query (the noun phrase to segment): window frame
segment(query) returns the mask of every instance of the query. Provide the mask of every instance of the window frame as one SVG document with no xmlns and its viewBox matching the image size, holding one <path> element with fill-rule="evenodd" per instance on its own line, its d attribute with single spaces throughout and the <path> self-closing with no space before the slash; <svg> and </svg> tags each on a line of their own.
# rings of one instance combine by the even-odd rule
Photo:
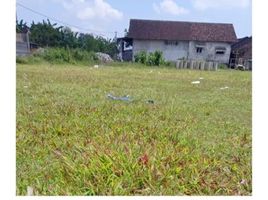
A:
<svg viewBox="0 0 268 200">
<path fill-rule="evenodd" d="M 202 54 L 204 52 L 206 45 L 206 44 L 202 42 L 198 42 L 197 44 L 196 42 L 195 48 L 195 52 L 198 54 Z"/>
<path fill-rule="evenodd" d="M 227 51 L 226 47 L 215 47 L 215 54 L 218 55 L 222 55 L 226 54 L 226 49 Z"/>
<path fill-rule="evenodd" d="M 196 53 L 201 54 L 202 54 L 204 47 L 196 47 Z"/>
<path fill-rule="evenodd" d="M 164 40 L 164 44 L 167 46 L 178 46 L 178 41 L 174 40 Z"/>
</svg>

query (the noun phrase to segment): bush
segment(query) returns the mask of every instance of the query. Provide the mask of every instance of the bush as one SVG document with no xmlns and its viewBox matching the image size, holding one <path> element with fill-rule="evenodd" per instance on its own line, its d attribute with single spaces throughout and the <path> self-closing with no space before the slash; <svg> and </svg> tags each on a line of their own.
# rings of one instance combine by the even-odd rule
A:
<svg viewBox="0 0 268 200">
<path fill-rule="evenodd" d="M 218 68 L 221 69 L 228 69 L 228 66 L 225 64 L 221 64 L 223 63 L 219 64 Z"/>
<path fill-rule="evenodd" d="M 147 53 L 144 51 L 140 51 L 142 52 L 138 52 L 134 57 L 135 62 L 142 63 L 142 64 L 146 64 L 147 60 Z"/>
<path fill-rule="evenodd" d="M 165 61 L 163 57 L 163 53 L 160 51 L 155 51 L 154 54 L 153 58 L 154 60 L 153 61 L 154 65 L 158 65 L 157 66 L 165 64 Z"/>
<path fill-rule="evenodd" d="M 75 64 L 87 64 L 95 62 L 98 60 L 94 52 L 90 52 L 85 50 L 78 49 L 60 48 L 47 48 L 43 50 L 45 51 L 41 51 L 33 53 L 33 55 L 22 57 L 18 57 L 16 58 L 16 62 L 22 64 L 32 64 L 44 61 L 51 63 L 60 64 L 66 63 Z"/>
<path fill-rule="evenodd" d="M 74 63 L 74 62 L 71 56 L 70 51 L 69 49 L 59 48 L 48 48 L 47 50 L 46 48 L 42 56 L 45 60 L 51 63 L 66 63 L 64 62 L 70 63 Z"/>
<path fill-rule="evenodd" d="M 149 54 L 146 61 L 146 65 L 153 66 L 155 62 L 155 57 L 154 53 L 149 53 Z"/>
<path fill-rule="evenodd" d="M 137 53 L 134 57 L 135 62 L 142 63 L 140 64 L 145 64 L 150 66 L 154 66 L 165 65 L 167 64 L 164 59 L 163 57 L 163 53 L 160 51 L 151 52 L 148 54 L 144 51 L 140 51 L 142 52 Z"/>
<path fill-rule="evenodd" d="M 166 61 L 164 64 L 164 65 L 170 67 L 174 67 L 172 68 L 176 67 L 176 62 L 174 61 Z"/>
<path fill-rule="evenodd" d="M 82 62 L 80 61 L 84 62 L 88 62 L 97 61 L 98 59 L 95 53 L 94 52 L 90 52 L 83 50 L 77 49 L 73 49 L 71 52 L 72 55 L 74 60 L 76 61 L 74 62 L 80 62 L 78 61 Z"/>
</svg>

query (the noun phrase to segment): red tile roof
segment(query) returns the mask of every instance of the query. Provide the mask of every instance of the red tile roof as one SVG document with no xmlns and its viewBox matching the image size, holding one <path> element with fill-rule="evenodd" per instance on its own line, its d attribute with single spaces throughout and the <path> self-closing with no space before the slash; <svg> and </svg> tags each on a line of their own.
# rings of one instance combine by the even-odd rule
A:
<svg viewBox="0 0 268 200">
<path fill-rule="evenodd" d="M 237 43 L 232 44 L 231 49 L 232 47 L 232 53 L 236 54 L 237 58 L 252 59 L 252 37 L 243 37 L 245 38 L 240 38 Z"/>
<path fill-rule="evenodd" d="M 214 23 L 204 23 L 192 22 L 170 21 L 146 20 L 131 19 L 130 21 L 129 32 L 128 37 L 135 39 L 163 40 L 178 40 L 191 41 L 224 42 L 228 42 L 232 43 L 238 41 L 232 24 Z"/>
</svg>

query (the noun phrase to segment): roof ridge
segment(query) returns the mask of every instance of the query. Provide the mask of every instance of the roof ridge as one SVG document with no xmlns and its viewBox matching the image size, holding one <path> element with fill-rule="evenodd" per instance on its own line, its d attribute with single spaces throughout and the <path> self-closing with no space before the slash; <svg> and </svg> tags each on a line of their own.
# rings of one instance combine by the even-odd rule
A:
<svg viewBox="0 0 268 200">
<path fill-rule="evenodd" d="M 130 19 L 130 21 L 145 21 L 160 22 L 165 22 L 178 23 L 182 23 L 197 24 L 217 24 L 230 25 L 234 25 L 231 23 L 215 22 L 203 22 L 187 21 L 183 21 L 167 20 L 162 20 L 146 19 Z"/>
</svg>

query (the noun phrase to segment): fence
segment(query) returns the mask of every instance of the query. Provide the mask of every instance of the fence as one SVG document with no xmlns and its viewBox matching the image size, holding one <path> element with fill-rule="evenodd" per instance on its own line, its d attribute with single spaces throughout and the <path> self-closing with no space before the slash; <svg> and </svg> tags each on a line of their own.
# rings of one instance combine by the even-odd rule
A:
<svg viewBox="0 0 268 200">
<path fill-rule="evenodd" d="M 246 70 L 252 70 L 252 61 L 251 59 L 235 58 L 231 58 L 229 64 L 230 67 L 232 68 L 236 68 L 236 66 L 241 65 L 243 65 L 244 66 Z"/>
<path fill-rule="evenodd" d="M 218 68 L 218 62 L 207 61 L 191 60 L 178 60 L 176 63 L 176 68 L 179 69 L 188 69 L 197 70 L 201 70 L 216 71 Z"/>
<path fill-rule="evenodd" d="M 30 54 L 30 48 L 29 37 L 28 33 L 17 33 L 16 36 L 16 55 L 19 56 L 26 55 Z"/>
</svg>

